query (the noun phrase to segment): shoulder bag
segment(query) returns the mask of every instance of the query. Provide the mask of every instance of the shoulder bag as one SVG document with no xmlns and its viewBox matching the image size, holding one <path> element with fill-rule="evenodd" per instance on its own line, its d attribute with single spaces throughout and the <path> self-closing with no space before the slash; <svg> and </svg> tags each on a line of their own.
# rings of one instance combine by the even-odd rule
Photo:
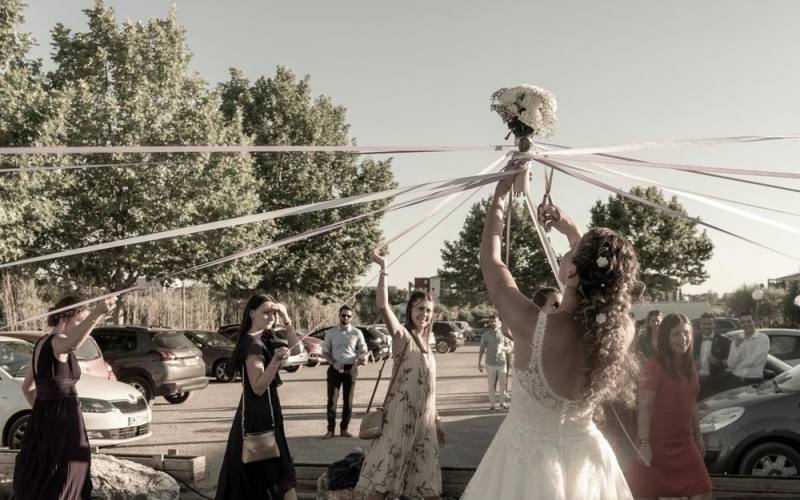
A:
<svg viewBox="0 0 800 500">
<path fill-rule="evenodd" d="M 271 387 L 267 387 L 267 393 L 271 416 L 272 416 L 272 430 L 255 433 L 247 433 L 245 429 L 245 407 L 246 393 L 245 380 L 246 376 L 243 373 L 242 420 L 242 432 L 243 438 L 242 461 L 244 464 L 280 457 L 280 451 L 277 445 L 275 437 L 275 424 L 274 410 L 271 401 Z"/>
</svg>

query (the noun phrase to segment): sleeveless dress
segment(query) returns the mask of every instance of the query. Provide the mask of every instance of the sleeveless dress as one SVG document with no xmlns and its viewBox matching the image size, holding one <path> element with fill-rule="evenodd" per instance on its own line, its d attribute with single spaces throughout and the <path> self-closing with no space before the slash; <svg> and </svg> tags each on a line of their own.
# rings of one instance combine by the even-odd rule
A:
<svg viewBox="0 0 800 500">
<path fill-rule="evenodd" d="M 67 362 L 61 362 L 55 358 L 52 346 L 54 335 L 47 335 L 37 342 L 39 352 L 38 359 L 33 359 L 33 371 L 36 390 L 36 399 L 21 442 L 21 448 L 16 458 L 13 480 L 13 500 L 87 500 L 91 497 L 92 486 L 90 474 L 91 453 L 75 385 L 82 374 L 74 352 L 69 352 Z"/>
<path fill-rule="evenodd" d="M 243 393 L 234 418 L 220 472 L 215 499 L 220 500 L 282 500 L 285 493 L 296 487 L 296 475 L 285 434 L 282 410 L 277 389 L 282 383 L 277 373 L 269 389 L 261 396 L 256 395 L 251 386 L 244 364 L 240 370 L 243 381 Z M 242 462 L 243 439 L 242 430 L 242 406 L 243 402 L 246 410 L 245 421 L 247 433 L 265 431 L 274 428 L 276 441 L 280 452 L 280 457 L 246 464 Z M 265 364 L 271 361 L 275 347 L 266 339 L 262 340 L 248 335 L 243 346 L 245 358 L 251 354 L 263 357 Z"/>
<path fill-rule="evenodd" d="M 700 387 L 699 379 L 695 371 L 690 382 L 684 378 L 682 365 L 678 364 L 674 367 L 679 376 L 678 380 L 673 379 L 659 360 L 652 357 L 642 366 L 640 388 L 655 391 L 656 395 L 651 410 L 650 432 L 649 436 L 653 462 L 649 468 L 639 464 L 634 453 L 627 471 L 627 476 L 632 491 L 638 496 L 686 497 L 704 493 L 712 490 L 712 485 L 705 464 L 694 439 L 693 414 Z"/>
<path fill-rule="evenodd" d="M 369 494 L 377 492 L 414 497 L 437 496 L 441 494 L 442 486 L 435 418 L 437 414 L 435 400 L 436 365 L 434 356 L 429 349 L 423 350 L 418 337 L 403 329 L 391 346 L 395 357 L 393 372 L 397 369 L 400 353 L 409 345 L 392 390 L 388 395 L 384 410 L 384 422 L 381 436 L 372 442 L 364 460 L 356 491 Z"/>
<path fill-rule="evenodd" d="M 515 369 L 517 385 L 510 411 L 497 433 L 463 495 L 461 500 L 632 500 L 632 496 L 613 451 L 592 420 L 593 408 L 557 395 L 549 386 L 542 368 L 542 348 L 547 318 L 546 314 L 539 314 L 532 342 L 532 357 L 527 367 Z"/>
</svg>

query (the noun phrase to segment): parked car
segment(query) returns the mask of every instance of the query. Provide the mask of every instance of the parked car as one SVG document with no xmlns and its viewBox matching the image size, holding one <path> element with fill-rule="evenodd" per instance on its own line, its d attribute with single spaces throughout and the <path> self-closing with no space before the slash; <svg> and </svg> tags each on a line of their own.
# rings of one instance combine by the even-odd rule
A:
<svg viewBox="0 0 800 500">
<path fill-rule="evenodd" d="M 310 356 L 307 346 L 313 344 L 313 341 L 308 341 L 301 339 L 301 352 L 296 355 L 291 355 L 282 361 L 280 368 L 292 374 L 297 371 L 303 366 L 309 365 Z M 217 332 L 235 343 L 238 337 L 239 324 L 229 324 L 220 326 Z M 274 329 L 277 343 L 282 343 L 288 347 L 288 339 L 284 327 L 280 326 Z M 318 348 L 319 356 L 321 358 L 321 347 Z M 316 353 L 316 348 L 312 346 Z"/>
<path fill-rule="evenodd" d="M 226 374 L 227 366 L 232 354 L 235 344 L 223 336 L 215 332 L 206 330 L 186 330 L 182 332 L 197 348 L 201 350 L 206 367 L 206 375 L 214 377 L 217 381 L 225 383 L 236 381 L 236 376 L 230 376 Z"/>
<path fill-rule="evenodd" d="M 106 362 L 99 347 L 95 341 L 90 336 L 76 351 L 76 356 L 80 367 L 83 374 L 95 376 L 112 380 L 116 380 L 116 377 L 110 364 Z M 48 333 L 37 331 L 8 331 L 3 333 L 4 336 L 26 341 L 34 344 Z"/>
<path fill-rule="evenodd" d="M 76 385 L 81 409 L 89 441 L 92 446 L 111 446 L 130 443 L 151 436 L 150 426 L 152 415 L 151 411 L 143 396 L 129 386 L 125 384 L 99 377 L 86 376 L 80 378 Z M 35 346 L 29 342 L 5 336 L 0 336 L 0 402 L 0 428 L 2 432 L 2 445 L 14 449 L 19 449 L 31 412 L 31 408 L 22 393 L 21 387 L 27 367 L 31 364 Z"/>
<path fill-rule="evenodd" d="M 322 356 L 324 343 L 322 340 L 308 336 L 304 336 L 302 340 L 304 347 L 308 354 L 307 366 L 312 367 L 327 363 Z"/>
<path fill-rule="evenodd" d="M 209 382 L 206 376 L 206 367 L 200 350 L 179 331 L 171 329 L 129 325 L 118 326 L 105 325 L 94 328 L 91 335 L 100 347 L 106 359 L 111 365 L 118 380 L 131 385 L 141 392 L 148 403 L 158 396 L 163 396 L 171 404 L 179 404 L 188 400 L 192 392 L 206 388 Z"/>
<path fill-rule="evenodd" d="M 490 331 L 493 329 L 490 325 L 492 318 L 482 318 L 473 324 L 471 328 L 470 337 L 468 340 L 474 341 L 475 340 L 480 341 L 481 337 L 486 331 Z"/>
<path fill-rule="evenodd" d="M 436 343 L 436 351 L 442 354 L 449 352 L 455 352 L 457 348 L 463 346 L 465 342 L 464 336 L 459 327 L 454 322 L 446 321 L 434 321 L 433 326 L 433 332 Z"/>
<path fill-rule="evenodd" d="M 797 476 L 800 469 L 800 367 L 792 367 L 770 355 L 765 370 L 765 381 L 761 384 L 742 387 L 720 393 L 699 403 L 700 426 L 706 449 L 704 459 L 709 472 L 720 474 L 737 474 L 757 476 Z"/>
<path fill-rule="evenodd" d="M 455 321 L 454 323 L 459 327 L 466 341 L 472 339 L 472 329 L 468 322 L 464 321 Z"/>
<path fill-rule="evenodd" d="M 757 330 L 767 335 L 770 340 L 770 354 L 794 367 L 800 362 L 800 330 L 794 329 L 772 328 L 761 328 Z M 743 330 L 735 330 L 725 333 L 732 340 L 739 336 L 744 334 Z"/>
<path fill-rule="evenodd" d="M 371 360 L 376 361 L 384 359 L 388 359 L 391 355 L 390 344 L 390 336 L 386 336 L 378 329 L 365 326 L 353 325 L 360 330 L 361 330 L 368 348 Z M 317 330 L 308 336 L 314 338 L 324 341 L 325 336 L 327 331 L 338 326 L 329 326 Z"/>
<path fill-rule="evenodd" d="M 388 328 L 385 324 L 381 323 L 377 324 L 366 325 L 366 328 L 371 328 L 377 330 L 383 334 L 387 345 L 388 351 L 388 357 L 391 357 L 391 347 L 393 339 L 390 332 Z"/>
<path fill-rule="evenodd" d="M 741 329 L 741 325 L 739 319 L 730 317 L 715 317 L 715 332 L 721 334 L 725 334 L 731 331 Z M 695 319 L 691 320 L 694 333 L 700 332 L 700 317 Z M 638 325 L 636 331 L 640 330 Z M 643 319 L 642 321 L 642 327 L 643 325 Z"/>
</svg>

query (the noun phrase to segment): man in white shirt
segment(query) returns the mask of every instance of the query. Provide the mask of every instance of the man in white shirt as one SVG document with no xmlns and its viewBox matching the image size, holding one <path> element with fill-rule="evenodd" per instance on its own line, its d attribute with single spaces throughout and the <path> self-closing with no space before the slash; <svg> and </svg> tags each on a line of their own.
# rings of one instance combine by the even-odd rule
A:
<svg viewBox="0 0 800 500">
<path fill-rule="evenodd" d="M 353 398 L 358 367 L 366 363 L 368 350 L 362 331 L 351 324 L 353 313 L 351 307 L 345 304 L 339 310 L 340 324 L 336 327 L 330 328 L 325 334 L 322 357 L 328 362 L 327 379 L 327 416 L 328 424 L 327 431 L 323 438 L 328 439 L 334 436 L 336 421 L 336 410 L 340 387 L 343 393 L 343 404 L 340 434 L 344 437 L 354 437 L 347 429 L 351 419 Z"/>
<path fill-rule="evenodd" d="M 745 334 L 737 337 L 732 343 L 727 362 L 732 372 L 729 378 L 729 388 L 739 387 L 763 382 L 763 373 L 770 347 L 769 337 L 755 329 L 754 315 L 749 310 L 740 314 L 740 322 Z"/>
<path fill-rule="evenodd" d="M 715 316 L 707 311 L 700 316 L 700 331 L 695 333 L 694 344 L 694 354 L 700 380 L 700 389 L 697 400 L 699 401 L 725 390 L 726 386 L 725 371 L 730 349 L 730 341 L 726 336 L 715 333 Z"/>
</svg>

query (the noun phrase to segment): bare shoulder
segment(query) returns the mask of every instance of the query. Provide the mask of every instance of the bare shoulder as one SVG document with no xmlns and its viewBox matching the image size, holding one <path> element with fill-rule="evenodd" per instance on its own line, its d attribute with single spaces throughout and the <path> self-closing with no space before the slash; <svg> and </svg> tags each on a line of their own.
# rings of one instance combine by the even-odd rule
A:
<svg viewBox="0 0 800 500">
<path fill-rule="evenodd" d="M 501 311 L 501 321 L 507 325 L 513 336 L 515 341 L 532 337 L 533 333 L 541 311 L 533 302 L 529 302 L 520 307 L 506 310 L 504 315 Z"/>
</svg>

